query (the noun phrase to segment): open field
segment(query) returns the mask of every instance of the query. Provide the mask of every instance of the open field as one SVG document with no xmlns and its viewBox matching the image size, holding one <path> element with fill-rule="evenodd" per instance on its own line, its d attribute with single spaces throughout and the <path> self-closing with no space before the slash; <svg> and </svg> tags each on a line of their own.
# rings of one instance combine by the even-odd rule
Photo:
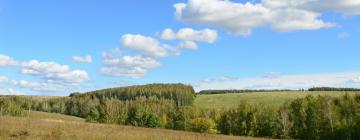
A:
<svg viewBox="0 0 360 140">
<path fill-rule="evenodd" d="M 307 96 L 307 95 L 322 96 L 328 95 L 329 96 L 336 97 L 346 94 L 344 93 L 353 94 L 360 94 L 360 92 L 352 92 L 330 91 L 314 91 L 310 92 L 308 91 L 304 92 L 300 91 L 290 91 L 288 92 L 264 92 L 242 93 L 236 93 L 222 94 L 202 95 L 198 95 L 195 100 L 195 105 L 199 108 L 228 108 L 235 107 L 242 102 L 253 103 L 251 104 L 261 103 L 266 105 L 270 105 L 276 107 L 283 105 L 286 102 L 299 98 L 303 98 Z"/>
<path fill-rule="evenodd" d="M 28 118 L 26 117 L 12 117 L 4 116 L 0 117 L 0 140 L 14 139 L 41 140 L 62 139 L 66 140 L 70 139 L 93 140 L 103 139 L 130 140 L 193 140 L 191 139 L 198 140 L 261 140 L 258 138 L 252 138 L 205 134 L 159 129 L 154 129 L 144 128 L 125 126 L 105 124 L 100 124 L 80 122 L 78 118 L 72 121 L 64 115 L 45 113 L 40 113 L 36 112 L 31 114 L 43 119 Z"/>
<path fill-rule="evenodd" d="M 66 115 L 55 113 L 50 113 L 35 111 L 30 111 L 29 113 L 27 110 L 24 116 L 30 118 L 37 119 L 50 120 L 67 121 L 84 122 L 86 121 L 82 118 Z"/>
</svg>

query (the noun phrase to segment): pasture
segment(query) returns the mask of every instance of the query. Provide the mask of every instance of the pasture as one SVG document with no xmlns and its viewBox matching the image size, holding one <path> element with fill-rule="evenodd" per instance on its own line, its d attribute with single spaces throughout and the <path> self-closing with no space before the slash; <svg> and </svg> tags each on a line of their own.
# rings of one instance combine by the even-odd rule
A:
<svg viewBox="0 0 360 140">
<path fill-rule="evenodd" d="M 325 96 L 338 97 L 343 95 L 347 93 L 351 95 L 354 94 L 359 94 L 360 92 L 353 92 L 333 91 L 283 91 L 279 92 L 263 92 L 241 93 L 218 94 L 201 95 L 197 95 L 194 104 L 197 107 L 201 109 L 222 108 L 231 108 L 236 107 L 242 102 L 246 102 L 252 104 L 263 104 L 267 106 L 271 106 L 278 107 L 282 105 L 287 102 L 291 101 L 298 98 L 303 98 L 309 95 L 318 96 Z"/>
<path fill-rule="evenodd" d="M 106 124 L 88 123 L 85 122 L 80 118 L 69 116 L 54 113 L 32 112 L 28 116 L 20 117 L 0 116 L 0 139 L 5 140 L 9 139 L 44 140 L 61 140 L 76 139 L 96 140 L 100 139 L 123 140 L 187 140 L 191 139 L 202 140 L 220 140 L 218 139 L 227 140 L 262 140 L 259 138 L 253 138 L 206 134 L 160 129 L 155 129 L 145 128 L 126 126 Z"/>
</svg>

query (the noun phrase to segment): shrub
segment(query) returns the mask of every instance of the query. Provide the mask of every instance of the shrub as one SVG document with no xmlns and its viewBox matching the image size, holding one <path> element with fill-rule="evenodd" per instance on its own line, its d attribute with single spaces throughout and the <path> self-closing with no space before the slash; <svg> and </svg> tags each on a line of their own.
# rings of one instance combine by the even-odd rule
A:
<svg viewBox="0 0 360 140">
<path fill-rule="evenodd" d="M 100 114 L 97 108 L 95 107 L 91 109 L 87 117 L 86 116 L 86 121 L 89 122 L 97 122 L 100 117 Z"/>
<path fill-rule="evenodd" d="M 191 119 L 190 125 L 189 127 L 191 131 L 203 133 L 216 133 L 216 129 L 215 128 L 216 124 L 215 123 L 212 119 L 204 118 L 197 118 L 192 120 Z"/>
</svg>

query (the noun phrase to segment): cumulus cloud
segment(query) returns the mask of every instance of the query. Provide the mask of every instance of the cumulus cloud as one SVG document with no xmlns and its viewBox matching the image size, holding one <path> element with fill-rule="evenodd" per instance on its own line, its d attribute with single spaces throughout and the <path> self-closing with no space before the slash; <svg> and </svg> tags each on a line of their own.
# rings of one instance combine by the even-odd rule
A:
<svg viewBox="0 0 360 140">
<path fill-rule="evenodd" d="M 20 63 L 19 62 L 8 56 L 4 55 L 0 55 L 0 67 L 5 67 L 16 66 Z"/>
<path fill-rule="evenodd" d="M 197 44 L 195 42 L 191 41 L 185 41 L 181 42 L 179 46 L 180 48 L 193 49 L 193 50 L 198 48 Z"/>
<path fill-rule="evenodd" d="M 90 80 L 90 79 L 86 71 L 80 70 L 71 70 L 69 66 L 65 65 L 63 65 L 53 62 L 40 62 L 36 60 L 30 60 L 32 61 L 23 62 L 22 65 L 21 74 L 23 74 L 35 76 L 39 77 L 45 80 L 52 80 L 59 81 L 74 85 L 74 84 L 78 84 L 85 81 Z"/>
<path fill-rule="evenodd" d="M 316 86 L 337 86 L 344 87 L 349 86 L 350 83 L 352 87 L 356 86 L 360 87 L 360 72 L 350 72 L 346 73 L 342 73 L 320 74 L 298 75 L 279 75 L 275 77 L 267 78 L 269 77 L 259 77 L 242 79 L 238 79 L 227 81 L 228 80 L 222 81 L 214 80 L 205 82 L 203 81 L 198 82 L 195 87 L 197 90 L 210 89 L 293 89 L 308 88 Z"/>
<path fill-rule="evenodd" d="M 24 94 L 20 92 L 15 90 L 16 89 L 9 88 L 1 89 L 0 87 L 0 95 L 24 95 Z"/>
<path fill-rule="evenodd" d="M 188 0 L 188 3 L 178 3 L 174 5 L 175 9 L 175 16 L 180 20 L 189 23 L 201 25 L 211 25 L 220 27 L 231 33 L 241 35 L 247 35 L 251 34 L 252 29 L 265 26 L 269 26 L 276 31 L 284 32 L 300 30 L 314 30 L 323 28 L 327 28 L 335 26 L 335 23 L 327 22 L 320 18 L 324 12 L 334 12 L 346 15 L 356 15 L 360 14 L 360 1 L 356 0 L 279 0 L 263 0 L 257 3 L 253 2 L 238 3 L 227 0 Z"/>
<path fill-rule="evenodd" d="M 198 41 L 203 42 L 212 43 L 216 41 L 218 37 L 217 32 L 214 30 L 206 29 L 200 30 L 196 30 L 189 28 L 183 28 L 179 30 L 179 31 L 175 33 L 172 29 L 168 28 L 164 30 L 163 30 L 160 37 L 165 40 L 173 40 L 192 41 Z"/>
<path fill-rule="evenodd" d="M 86 81 L 91 80 L 87 72 L 82 70 L 72 69 L 67 65 L 59 64 L 55 62 L 40 62 L 37 60 L 23 61 L 19 61 L 12 58 L 4 55 L 0 55 L 0 67 L 4 67 L 15 66 L 20 68 L 20 74 L 29 75 L 40 78 L 41 82 L 36 82 L 24 80 L 13 80 L 10 81 L 8 77 L 4 76 L 0 76 L 0 83 L 9 82 L 9 83 L 22 88 L 27 88 L 36 91 L 50 91 L 54 92 L 65 91 L 65 90 L 79 85 Z M 2 89 L 1 91 L 5 92 L 8 94 L 17 94 L 19 93 L 12 89 Z"/>
<path fill-rule="evenodd" d="M 88 63 L 89 64 L 93 62 L 92 57 L 91 55 L 87 55 L 85 56 L 74 56 L 72 57 L 73 61 L 78 62 L 84 63 Z"/>
<path fill-rule="evenodd" d="M 181 41 L 178 47 L 178 48 L 193 49 L 193 50 L 198 48 L 198 44 L 197 46 L 196 42 L 202 42 L 213 43 L 217 40 L 218 36 L 217 32 L 214 30 L 206 29 L 200 30 L 196 30 L 189 28 L 184 28 L 180 29 L 176 32 L 169 28 L 167 28 L 163 30 L 160 36 L 161 39 L 166 40 L 177 40 Z"/>
<path fill-rule="evenodd" d="M 151 37 L 149 37 L 137 34 L 136 35 L 130 34 L 126 34 L 122 36 L 121 40 L 123 47 L 135 50 L 145 55 L 159 57 L 163 57 L 167 56 L 167 52 L 165 48 L 162 46 L 161 45 L 159 41 Z"/>
<path fill-rule="evenodd" d="M 101 73 L 105 75 L 114 76 L 122 76 L 127 77 L 138 78 L 142 77 L 147 74 L 149 68 L 150 69 L 155 68 L 161 66 L 161 63 L 155 59 L 150 57 L 144 57 L 139 55 L 133 56 L 116 56 L 116 53 L 103 53 L 103 59 L 104 67 L 101 68 Z"/>
<path fill-rule="evenodd" d="M 340 13 L 346 15 L 355 15 L 360 14 L 360 1 L 356 0 L 263 0 L 262 2 L 266 7 L 275 8 L 287 8 L 287 7 L 303 9 L 311 11 L 320 12 L 318 13 L 327 12 L 333 12 Z"/>
<path fill-rule="evenodd" d="M 25 88 L 30 89 L 34 91 L 47 92 L 57 92 L 65 90 L 68 87 L 59 83 L 54 83 L 53 81 L 41 82 L 33 82 L 25 80 L 12 80 L 12 84 L 21 88 Z"/>
<path fill-rule="evenodd" d="M 103 64 L 104 66 L 99 70 L 103 75 L 112 76 L 127 77 L 136 78 L 140 78 L 146 75 L 150 69 L 153 69 L 161 66 L 160 58 L 172 56 L 177 56 L 181 54 L 181 48 L 192 49 L 197 49 L 198 45 L 194 41 L 201 42 L 214 43 L 217 39 L 217 32 L 213 30 L 207 29 L 200 30 L 196 30 L 189 28 L 182 28 L 176 33 L 171 29 L 167 27 L 162 33 L 157 35 L 163 40 L 179 41 L 178 46 L 172 46 L 163 43 L 156 39 L 155 38 L 138 34 L 126 34 L 121 37 L 121 47 L 116 48 L 109 52 L 104 52 L 102 56 Z"/>
<path fill-rule="evenodd" d="M 221 82 L 225 82 L 232 81 L 236 80 L 236 78 L 227 76 L 220 76 L 218 77 L 205 79 L 200 81 L 200 83 L 208 83 Z"/>
</svg>

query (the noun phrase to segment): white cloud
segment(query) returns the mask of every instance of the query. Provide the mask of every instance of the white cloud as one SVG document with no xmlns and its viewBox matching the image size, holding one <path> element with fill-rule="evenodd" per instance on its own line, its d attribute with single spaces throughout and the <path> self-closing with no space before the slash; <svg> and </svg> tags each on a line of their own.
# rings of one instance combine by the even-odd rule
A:
<svg viewBox="0 0 360 140">
<path fill-rule="evenodd" d="M 219 26 L 223 28 L 229 32 L 236 34 L 247 35 L 251 33 L 251 29 L 256 27 L 263 26 L 271 17 L 270 11 L 266 8 L 259 4 L 255 4 L 247 3 L 243 4 L 239 3 L 234 3 L 229 1 L 217 0 L 189 0 L 187 4 L 183 3 L 179 3 L 174 5 L 176 12 L 175 14 L 177 18 L 185 22 L 202 25 L 212 25 Z"/>
<path fill-rule="evenodd" d="M 263 0 L 262 2 L 265 6 L 273 8 L 285 8 L 289 7 L 303 9 L 319 12 L 335 12 L 340 13 L 346 15 L 353 15 L 360 14 L 360 1 L 356 0 Z"/>
<path fill-rule="evenodd" d="M 196 30 L 189 28 L 182 28 L 176 33 L 170 29 L 165 29 L 162 33 L 157 35 L 162 39 L 165 40 L 180 41 L 179 45 L 175 47 L 162 43 L 158 40 L 152 37 L 145 36 L 138 34 L 126 34 L 121 37 L 122 46 L 114 49 L 110 52 L 104 52 L 102 57 L 104 66 L 99 70 L 103 75 L 112 76 L 127 77 L 136 78 L 140 78 L 146 75 L 150 69 L 156 68 L 161 66 L 159 59 L 163 57 L 176 56 L 181 55 L 181 48 L 192 49 L 197 49 L 198 45 L 194 41 L 212 43 L 217 40 L 217 32 L 213 30 L 208 29 L 200 30 Z"/>
<path fill-rule="evenodd" d="M 89 64 L 93 62 L 92 57 L 91 55 L 87 55 L 85 56 L 74 56 L 72 57 L 73 61 L 78 62 L 84 63 L 88 63 Z"/>
<path fill-rule="evenodd" d="M 195 42 L 191 41 L 185 41 L 181 42 L 179 46 L 180 48 L 193 49 L 193 50 L 198 48 L 197 44 Z"/>
<path fill-rule="evenodd" d="M 333 27 L 335 23 L 326 22 L 321 19 L 322 12 L 332 11 L 344 14 L 360 14 L 360 5 L 358 0 L 332 0 L 328 1 L 320 0 L 262 0 L 261 2 L 253 3 L 249 2 L 243 3 L 238 3 L 227 0 L 188 0 L 188 3 L 179 3 L 174 5 L 176 10 L 175 15 L 179 20 L 189 23 L 201 25 L 210 25 L 222 27 L 227 31 L 231 33 L 245 36 L 251 34 L 252 29 L 265 26 L 269 26 L 276 31 L 284 32 L 300 30 L 314 30 L 316 29 Z"/>
<path fill-rule="evenodd" d="M 46 92 L 57 92 L 65 90 L 68 87 L 64 85 L 61 85 L 61 83 L 52 83 L 51 81 L 45 82 L 32 82 L 25 80 L 14 80 L 13 79 L 12 84 L 21 88 L 27 88 L 35 91 Z"/>
<path fill-rule="evenodd" d="M 19 62 L 8 56 L 4 55 L 0 55 L 0 67 L 5 67 L 16 66 L 20 63 Z"/>
<path fill-rule="evenodd" d="M 53 62 L 40 62 L 36 60 L 30 60 L 32 61 L 24 62 L 22 63 L 22 67 L 21 74 L 23 74 L 35 76 L 42 78 L 45 80 L 53 80 L 70 84 L 78 84 L 82 82 L 87 81 L 90 79 L 86 71 L 78 70 L 71 70 L 69 66 L 65 65 L 63 65 Z"/>
<path fill-rule="evenodd" d="M 217 32 L 214 30 L 206 29 L 200 30 L 196 30 L 189 28 L 184 28 L 180 29 L 176 34 L 172 29 L 168 28 L 162 31 L 160 38 L 166 40 L 173 40 L 192 41 L 198 41 L 203 42 L 212 43 L 216 41 L 218 37 Z"/>
<path fill-rule="evenodd" d="M 225 76 L 220 76 L 218 77 L 205 79 L 200 81 L 200 83 L 207 83 L 222 82 L 232 81 L 236 80 L 236 78 Z"/>
<path fill-rule="evenodd" d="M 32 82 L 24 80 L 12 80 L 12 84 L 19 87 L 23 88 L 27 88 L 36 91 L 48 91 L 57 92 L 64 91 L 79 85 L 86 81 L 91 80 L 87 72 L 82 70 L 72 70 L 68 65 L 64 65 L 53 62 L 39 62 L 38 60 L 24 61 L 23 62 L 15 60 L 8 56 L 0 55 L 0 67 L 15 66 L 20 68 L 20 74 L 29 75 L 40 78 L 42 82 Z M 11 89 L 1 89 L 8 94 L 19 94 L 15 90 Z M 0 76 L 0 83 L 6 82 L 10 79 L 4 76 Z"/>
<path fill-rule="evenodd" d="M 14 89 L 10 88 L 2 89 L 0 87 L 0 95 L 25 95 L 23 93 L 19 92 Z"/>
<path fill-rule="evenodd" d="M 105 75 L 114 76 L 122 76 L 127 77 L 138 78 L 142 77 L 147 74 L 149 68 L 150 69 L 155 68 L 161 66 L 161 63 L 157 61 L 157 60 L 150 57 L 143 57 L 139 55 L 135 56 L 116 56 L 112 54 L 107 53 L 103 53 L 103 62 L 105 66 L 101 68 L 101 73 Z"/>
<path fill-rule="evenodd" d="M 0 83 L 3 83 L 8 81 L 9 80 L 8 77 L 4 76 L 0 76 Z"/>
<path fill-rule="evenodd" d="M 319 20 L 320 14 L 315 12 L 300 9 L 288 8 L 286 9 L 277 9 L 272 11 L 272 19 L 271 24 L 270 22 L 272 28 L 277 31 L 286 32 L 300 30 L 314 30 L 322 28 L 328 28 L 336 25 L 332 23 L 325 22 L 320 19 Z"/>
<path fill-rule="evenodd" d="M 332 86 L 347 87 L 349 83 L 354 84 L 350 86 L 360 86 L 360 72 L 349 72 L 347 73 L 342 73 L 320 74 L 298 75 L 281 75 L 274 77 L 270 78 L 258 77 L 253 78 L 239 79 L 227 81 L 219 81 L 215 80 L 208 82 L 201 81 L 196 84 L 196 90 L 213 89 L 293 89 L 308 88 L 316 86 Z"/>
<path fill-rule="evenodd" d="M 167 52 L 165 48 L 163 48 L 158 40 L 155 39 L 151 37 L 147 37 L 142 35 L 137 34 L 137 35 L 130 34 L 126 34 L 122 36 L 121 40 L 123 47 L 135 50 L 145 55 L 159 57 L 163 57 L 167 56 Z"/>
</svg>

